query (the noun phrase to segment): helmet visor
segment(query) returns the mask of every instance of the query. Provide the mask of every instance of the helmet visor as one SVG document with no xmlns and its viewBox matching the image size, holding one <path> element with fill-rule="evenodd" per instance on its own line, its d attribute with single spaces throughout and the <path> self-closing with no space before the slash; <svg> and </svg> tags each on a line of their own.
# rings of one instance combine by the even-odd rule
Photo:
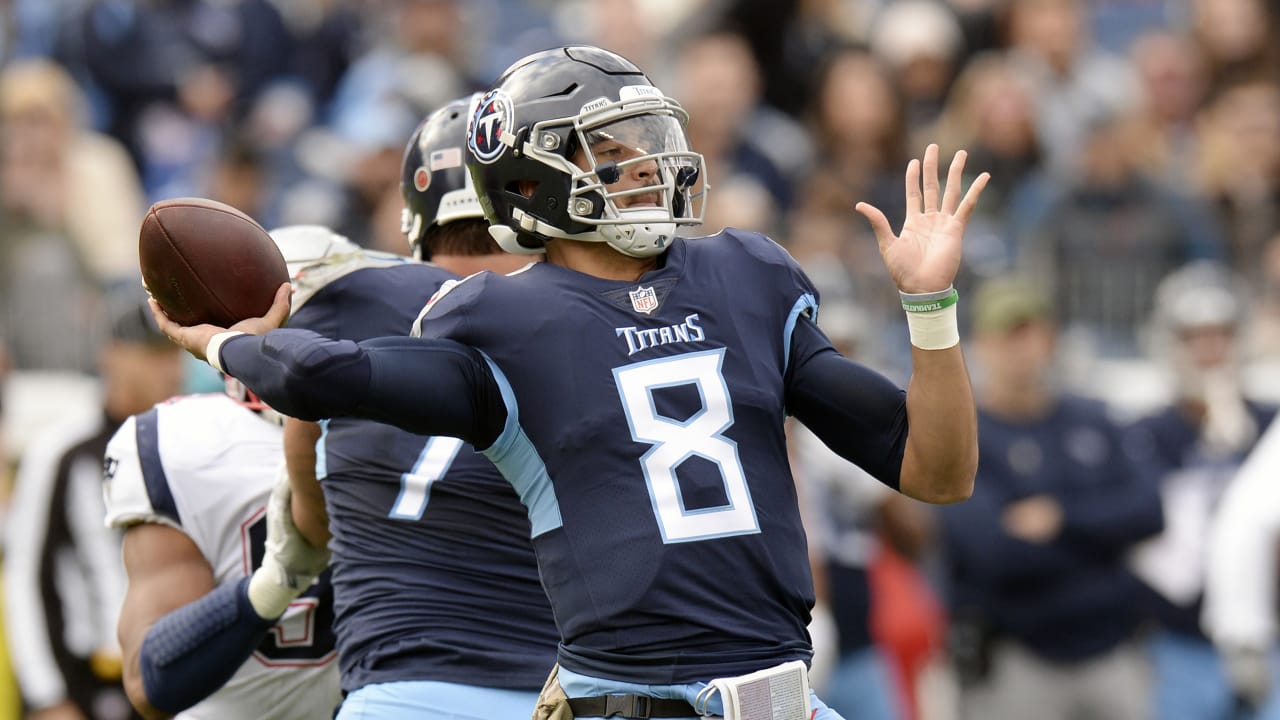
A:
<svg viewBox="0 0 1280 720">
<path fill-rule="evenodd" d="M 693 204 L 691 193 L 702 172 L 702 158 L 691 150 L 683 126 L 674 115 L 659 113 L 644 113 L 602 124 L 579 128 L 580 149 L 572 160 L 582 172 L 576 175 L 575 196 L 595 191 L 605 197 L 606 205 L 601 221 L 619 220 L 621 211 L 664 210 L 673 221 L 683 225 L 702 221 L 692 217 Z"/>
</svg>

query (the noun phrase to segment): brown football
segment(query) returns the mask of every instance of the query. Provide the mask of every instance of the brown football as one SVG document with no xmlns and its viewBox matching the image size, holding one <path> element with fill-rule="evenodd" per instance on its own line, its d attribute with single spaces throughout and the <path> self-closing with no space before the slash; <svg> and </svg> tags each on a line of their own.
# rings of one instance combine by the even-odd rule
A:
<svg viewBox="0 0 1280 720">
<path fill-rule="evenodd" d="M 160 201 L 151 206 L 142 222 L 139 235 L 139 262 L 144 285 L 170 318 L 182 325 L 211 324 L 228 327 L 241 320 L 264 315 L 271 306 L 276 290 L 289 279 L 284 258 L 266 230 L 246 214 L 224 203 L 202 198 L 177 198 Z"/>
</svg>

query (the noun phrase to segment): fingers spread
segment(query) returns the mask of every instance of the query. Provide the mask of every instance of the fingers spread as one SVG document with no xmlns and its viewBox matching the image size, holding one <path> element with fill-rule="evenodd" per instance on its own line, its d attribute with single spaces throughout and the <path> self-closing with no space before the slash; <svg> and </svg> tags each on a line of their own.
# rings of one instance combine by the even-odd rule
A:
<svg viewBox="0 0 1280 720">
<path fill-rule="evenodd" d="M 956 153 L 950 166 L 942 200 L 941 211 L 947 214 L 954 214 L 958 206 L 961 196 L 961 189 L 963 173 L 967 154 L 963 149 Z"/>
<path fill-rule="evenodd" d="M 986 186 L 990 178 L 989 173 L 983 172 L 974 181 L 965 195 L 959 206 L 955 215 L 963 223 L 967 222 L 975 207 L 979 197 Z"/>
<path fill-rule="evenodd" d="M 906 212 L 908 216 L 922 212 L 922 206 L 920 180 L 920 162 L 914 158 L 908 162 L 905 178 Z"/>
<path fill-rule="evenodd" d="M 876 236 L 879 247 L 883 249 L 895 238 L 887 217 L 877 208 L 865 202 L 859 202 L 855 207 L 856 211 L 863 215 L 869 221 Z"/>
<path fill-rule="evenodd" d="M 938 177 L 938 145 L 930 144 L 926 149 L 923 164 L 923 190 L 924 212 L 933 212 L 939 210 L 940 187 Z"/>
</svg>

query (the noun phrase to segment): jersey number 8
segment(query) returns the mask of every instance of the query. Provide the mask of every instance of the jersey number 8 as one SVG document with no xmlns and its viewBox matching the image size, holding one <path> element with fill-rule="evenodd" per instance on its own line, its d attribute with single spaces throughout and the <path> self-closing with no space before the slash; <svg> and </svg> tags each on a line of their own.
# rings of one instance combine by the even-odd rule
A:
<svg viewBox="0 0 1280 720">
<path fill-rule="evenodd" d="M 652 446 L 640 459 L 653 508 L 664 543 L 686 542 L 759 532 L 759 526 L 736 443 L 722 434 L 733 424 L 732 403 L 722 371 L 724 348 L 632 364 L 614 369 L 615 380 L 633 439 Z M 704 458 L 717 466 L 724 484 L 725 504 L 717 507 L 686 509 L 675 470 L 693 455 Z M 701 409 L 682 421 L 660 415 L 654 401 L 654 390 L 692 384 L 701 397 Z"/>
</svg>

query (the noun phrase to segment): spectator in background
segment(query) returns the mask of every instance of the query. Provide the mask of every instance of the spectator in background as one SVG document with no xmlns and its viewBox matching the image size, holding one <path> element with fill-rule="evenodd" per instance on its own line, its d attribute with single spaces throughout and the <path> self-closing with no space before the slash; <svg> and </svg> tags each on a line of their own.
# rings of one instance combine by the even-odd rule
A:
<svg viewBox="0 0 1280 720">
<path fill-rule="evenodd" d="M 1043 174 L 1043 154 L 1039 143 L 1033 89 L 1006 55 L 989 52 L 972 59 L 956 79 L 934 132 L 942 147 L 951 152 L 966 147 L 976 166 L 995 168 L 988 189 L 992 202 L 977 209 L 973 218 L 962 270 L 978 279 L 1009 272 L 1017 258 L 1018 224 L 1043 207 L 1050 188 Z"/>
<path fill-rule="evenodd" d="M 1259 81 L 1280 82 L 1280 46 L 1277 42 L 1272 16 L 1263 0 L 1190 0 L 1188 32 L 1207 62 L 1210 95 L 1215 95 L 1226 87 L 1244 82 Z"/>
<path fill-rule="evenodd" d="M 103 287 L 127 282 L 137 274 L 137 227 L 145 208 L 135 171 L 125 152 L 114 140 L 83 128 L 81 97 L 69 75 L 53 62 L 32 59 L 0 67 L 0 326 L 14 369 L 93 373 L 102 333 L 97 296 Z"/>
<path fill-rule="evenodd" d="M 1154 488 L 1139 481 L 1122 448 L 1120 430 L 1110 421 L 1102 404 L 1057 392 L 1053 372 L 1056 333 L 1049 298 L 1020 279 L 1008 277 L 983 284 L 972 303 L 980 457 L 974 496 L 968 501 L 939 509 L 944 531 L 953 629 L 968 642 L 953 647 L 962 680 L 962 718 L 1005 718 L 1143 720 L 1147 719 L 1147 664 L 1136 642 L 1138 583 L 1122 562 L 1126 549 L 1161 529 L 1161 508 Z"/>
<path fill-rule="evenodd" d="M 1134 156 L 1122 116 L 1104 116 L 1094 120 L 1079 158 L 1077 176 L 1050 200 L 1040 219 L 1019 237 L 1019 263 L 1043 287 L 1051 289 L 1061 326 L 1072 332 L 1072 340 L 1085 344 L 1090 353 L 1111 357 L 1133 357 L 1141 352 L 1135 339 L 1147 320 L 1156 284 L 1168 273 L 1194 259 L 1221 257 L 1220 235 L 1207 209 L 1146 176 Z"/>
<path fill-rule="evenodd" d="M 945 5 L 935 0 L 899 0 L 885 5 L 875 19 L 871 27 L 868 40 L 873 53 L 887 65 L 903 97 L 904 116 L 912 146 L 925 144 L 933 137 L 929 133 L 942 110 L 947 92 L 959 68 L 958 62 L 964 51 L 962 30 L 954 13 Z"/>
<path fill-rule="evenodd" d="M 1130 56 L 1141 86 L 1140 100 L 1128 119 L 1128 142 L 1132 147 L 1138 162 L 1150 175 L 1185 193 L 1200 192 L 1194 173 L 1199 145 L 1196 135 L 1196 115 L 1205 100 L 1207 85 L 1206 67 L 1197 46 L 1186 37 L 1164 30 L 1153 30 L 1138 36 L 1131 49 Z"/>
<path fill-rule="evenodd" d="M 1153 709 L 1160 720 L 1194 720 L 1230 717 L 1235 702 L 1217 653 L 1201 630 L 1200 617 L 1207 532 L 1215 508 L 1242 460 L 1275 414 L 1275 407 L 1248 401 L 1241 385 L 1239 335 L 1244 323 L 1244 304 L 1239 285 L 1224 265 L 1202 261 L 1181 268 L 1163 280 L 1156 290 L 1151 353 L 1171 367 L 1176 394 L 1175 403 L 1135 423 L 1127 441 L 1144 479 L 1160 490 L 1165 520 L 1165 531 L 1134 548 L 1133 569 L 1150 590 L 1151 613 L 1158 625 L 1149 642 L 1154 671 Z"/>
<path fill-rule="evenodd" d="M 223 128 L 242 122 L 265 90 L 289 71 L 290 39 L 278 9 L 268 0 L 153 0 L 117 0 L 90 3 L 73 32 L 69 31 L 55 56 L 88 80 L 105 103 L 109 132 L 126 145 L 137 162 L 150 197 L 167 197 L 196 194 L 198 169 L 217 153 Z"/>
<path fill-rule="evenodd" d="M 857 221 L 853 206 L 861 200 L 885 209 L 890 217 L 905 211 L 898 168 L 908 156 L 900 97 L 885 66 L 864 48 L 849 46 L 832 53 L 819 71 L 818 93 L 813 97 L 810 129 L 814 138 L 815 167 L 799 190 L 792 218 L 798 225 L 824 221 L 843 226 L 843 255 L 858 294 L 855 299 L 875 317 L 895 317 L 901 308 L 883 298 L 893 296 L 882 273 L 874 270 L 877 252 L 864 223 Z"/>
<path fill-rule="evenodd" d="M 727 226 L 776 230 L 781 215 L 789 208 L 795 175 L 810 153 L 801 128 L 794 122 L 760 105 L 760 76 L 746 39 L 733 31 L 722 30 L 697 34 L 681 45 L 673 75 L 674 93 L 692 117 L 688 127 L 691 145 L 701 153 L 718 200 L 707 207 L 707 219 L 699 233 L 711 233 Z"/>
<path fill-rule="evenodd" d="M 289 35 L 292 39 L 289 75 L 306 89 L 312 108 L 326 107 L 332 99 L 341 78 L 364 50 L 365 26 L 361 16 L 359 4 L 340 0 L 272 0 L 279 7 Z"/>
<path fill-rule="evenodd" d="M 858 39 L 857 27 L 849 27 L 841 18 L 842 3 L 810 2 L 803 0 L 733 0 L 724 4 L 724 9 L 717 12 L 719 20 L 731 26 L 739 28 L 750 44 L 762 73 L 764 99 L 769 105 L 800 119 L 812 105 L 814 97 L 820 94 L 821 78 L 815 82 L 814 69 L 822 64 L 823 60 L 843 44 Z"/>
<path fill-rule="evenodd" d="M 2 150 L 5 173 L 0 191 L 11 220 L 67 233 L 96 281 L 106 286 L 137 274 L 137 226 L 146 207 L 138 180 L 125 151 L 114 140 L 86 128 L 84 98 L 71 76 L 55 63 L 38 59 L 11 63 L 0 69 L 0 118 L 4 131 Z"/>
<path fill-rule="evenodd" d="M 404 139 L 410 135 L 419 119 L 477 84 L 469 75 L 464 56 L 466 34 L 460 0 L 397 0 L 381 18 L 379 29 L 387 41 L 366 53 L 354 62 L 340 80 L 327 114 L 327 123 L 341 139 L 365 147 L 378 147 L 393 140 L 398 153 L 391 176 L 398 177 L 398 154 Z"/>
<path fill-rule="evenodd" d="M 396 0 L 374 19 L 372 30 L 385 40 L 358 58 L 340 79 L 332 101 L 322 114 L 322 124 L 299 137 L 297 156 L 302 171 L 313 179 L 290 189 L 281 202 L 279 224 L 317 224 L 329 227 L 360 245 L 384 251 L 403 253 L 403 238 L 399 230 L 400 199 L 398 180 L 404 139 L 411 134 L 422 116 L 483 83 L 472 78 L 465 57 L 467 32 L 464 24 L 463 5 L 459 0 Z"/>
<path fill-rule="evenodd" d="M 115 635 L 116 619 L 125 590 L 119 534 L 105 528 L 102 492 L 103 459 L 106 443 L 125 418 L 177 393 L 181 383 L 182 355 L 155 327 L 139 290 L 140 282 L 111 298 L 111 339 L 102 350 L 103 401 L 100 408 L 89 408 L 46 430 L 29 445 L 20 464 L 6 530 L 4 580 L 6 599 L 6 632 L 29 718 L 68 720 L 113 720 L 134 716 L 121 686 L 121 660 Z"/>
<path fill-rule="evenodd" d="M 1225 251 L 1231 267 L 1254 283 L 1258 281 L 1257 270 L 1263 247 L 1280 225 L 1280 87 L 1276 83 L 1252 81 L 1221 89 L 1200 117 L 1200 187 L 1214 209 L 1225 234 Z"/>
<path fill-rule="evenodd" d="M 1085 144 L 1091 122 L 1097 117 L 1113 115 L 1131 103 L 1136 86 L 1131 68 L 1121 58 L 1104 53 L 1092 46 L 1087 35 L 1086 8 L 1082 0 L 1021 0 L 1007 4 L 1006 11 L 1009 50 L 1015 69 L 1025 75 L 1036 95 L 1038 133 L 1045 151 L 1047 167 L 1056 179 L 1071 178 L 1076 168 L 1074 159 Z"/>
</svg>

